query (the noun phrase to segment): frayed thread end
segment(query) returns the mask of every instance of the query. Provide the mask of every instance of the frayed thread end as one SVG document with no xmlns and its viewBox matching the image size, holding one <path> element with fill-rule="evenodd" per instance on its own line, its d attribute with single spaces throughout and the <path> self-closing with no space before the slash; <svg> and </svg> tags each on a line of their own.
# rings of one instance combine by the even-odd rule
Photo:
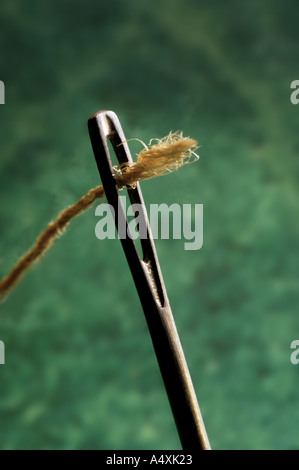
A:
<svg viewBox="0 0 299 470">
<path fill-rule="evenodd" d="M 116 179 L 119 186 L 124 186 L 134 188 L 136 187 L 137 182 L 166 174 L 177 170 L 184 165 L 192 163 L 198 160 L 199 156 L 195 152 L 199 147 L 197 141 L 188 137 L 184 137 L 182 132 L 179 131 L 175 132 L 171 132 L 162 139 L 152 139 L 148 146 L 142 142 L 145 148 L 138 154 L 136 163 L 124 163 L 114 168 Z M 153 144 L 154 140 L 158 142 Z"/>
</svg>

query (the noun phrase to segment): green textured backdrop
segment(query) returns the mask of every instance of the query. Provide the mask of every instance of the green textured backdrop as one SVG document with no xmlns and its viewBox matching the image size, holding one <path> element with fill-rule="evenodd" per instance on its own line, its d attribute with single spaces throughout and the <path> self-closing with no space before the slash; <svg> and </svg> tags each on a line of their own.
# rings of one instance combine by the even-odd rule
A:
<svg viewBox="0 0 299 470">
<path fill-rule="evenodd" d="M 198 252 L 183 251 L 183 241 L 156 241 L 166 285 L 212 446 L 216 449 L 299 449 L 298 368 L 290 363 L 290 342 L 299 337 L 298 248 L 299 107 L 290 105 L 290 83 L 298 78 L 299 5 L 296 0 L 259 2 L 182 0 L 126 1 L 55 0 L 46 2 L 13 0 L 0 1 L 0 77 L 6 84 L 6 105 L 0 107 L 0 222 L 1 230 L 0 275 L 7 273 L 19 256 L 31 246 L 38 233 L 57 213 L 99 183 L 86 125 L 88 117 L 99 109 L 113 109 L 119 116 L 127 138 L 139 137 L 145 141 L 179 129 L 201 142 L 201 161 L 169 176 L 142 183 L 146 203 L 204 203 L 204 247 Z M 0 309 L 0 339 L 6 343 L 6 366 L 0 366 L 0 449 L 174 449 L 180 446 L 139 301 L 119 241 L 98 241 L 94 234 L 96 220 L 93 209 L 77 219 L 39 265 L 32 270 Z"/>
</svg>

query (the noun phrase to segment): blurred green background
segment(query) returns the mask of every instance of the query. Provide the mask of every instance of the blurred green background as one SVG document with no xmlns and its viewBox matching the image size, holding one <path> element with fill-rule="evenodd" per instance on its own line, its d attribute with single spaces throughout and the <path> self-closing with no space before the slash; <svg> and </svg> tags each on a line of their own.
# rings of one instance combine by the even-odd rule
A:
<svg viewBox="0 0 299 470">
<path fill-rule="evenodd" d="M 274 0 L 243 2 L 235 0 L 209 2 L 196 0 L 125 1 L 54 0 L 50 2 L 2 0 L 0 6 L 0 79 L 6 83 L 6 105 L 0 107 L 0 220 L 1 230 L 0 275 L 5 275 L 51 219 L 100 182 L 85 125 L 89 116 L 100 109 L 112 109 L 118 114 L 127 138 L 137 137 L 147 142 L 179 128 L 200 142 L 200 161 L 166 177 L 142 183 L 146 203 L 204 203 L 204 246 L 199 252 L 184 251 L 184 240 L 157 240 L 156 245 L 171 303 L 212 446 L 216 449 L 299 449 L 298 368 L 290 363 L 290 342 L 299 337 L 298 314 L 299 158 L 298 107 L 290 104 L 290 83 L 298 78 L 299 2 Z M 0 338 L 6 345 L 6 366 L 0 366 L 0 449 L 180 449 L 180 445 L 141 308 L 119 241 L 113 240 L 97 241 L 94 232 L 97 220 L 92 209 L 76 220 L 39 265 L 31 271 L 1 307 Z M 132 145 L 135 154 L 141 146 Z"/>
</svg>

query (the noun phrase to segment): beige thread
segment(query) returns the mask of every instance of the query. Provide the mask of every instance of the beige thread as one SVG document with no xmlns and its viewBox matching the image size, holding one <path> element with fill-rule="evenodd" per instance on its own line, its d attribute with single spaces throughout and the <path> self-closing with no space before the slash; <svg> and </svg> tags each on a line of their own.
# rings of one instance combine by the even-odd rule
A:
<svg viewBox="0 0 299 470">
<path fill-rule="evenodd" d="M 177 170 L 182 166 L 198 159 L 195 151 L 198 147 L 196 141 L 190 138 L 184 138 L 180 132 L 172 133 L 160 140 L 155 144 L 148 147 L 144 144 L 145 148 L 138 154 L 137 162 L 129 164 L 126 163 L 114 168 L 116 181 L 119 188 L 128 187 L 134 188 L 137 182 L 143 180 L 164 175 L 165 174 Z M 73 218 L 81 214 L 93 204 L 97 199 L 104 198 L 105 195 L 103 185 L 92 189 L 76 203 L 62 211 L 54 222 L 50 223 L 44 232 L 39 235 L 32 249 L 19 259 L 12 271 L 0 281 L 0 303 L 4 300 L 10 291 L 15 287 L 22 277 L 31 266 L 38 261 L 54 242 L 63 232 Z"/>
</svg>

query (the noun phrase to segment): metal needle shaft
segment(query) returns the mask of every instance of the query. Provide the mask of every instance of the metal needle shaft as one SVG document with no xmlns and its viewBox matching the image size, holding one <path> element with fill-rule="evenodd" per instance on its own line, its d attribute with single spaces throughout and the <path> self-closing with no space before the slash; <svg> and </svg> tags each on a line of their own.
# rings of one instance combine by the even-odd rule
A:
<svg viewBox="0 0 299 470">
<path fill-rule="evenodd" d="M 92 116 L 89 120 L 89 131 L 96 160 L 108 202 L 114 208 L 116 226 L 126 227 L 127 236 L 121 238 L 123 248 L 134 279 L 147 322 L 158 362 L 183 448 L 187 450 L 210 450 L 210 446 L 192 382 L 169 303 L 152 236 L 139 183 L 135 189 L 129 189 L 128 193 L 132 204 L 138 204 L 142 213 L 138 215 L 143 217 L 147 228 L 147 237 L 141 240 L 143 259 L 141 259 L 130 233 L 126 216 L 121 202 L 117 185 L 113 172 L 107 141 L 110 140 L 120 163 L 133 161 L 123 132 L 116 114 L 111 111 L 102 111 Z"/>
</svg>

